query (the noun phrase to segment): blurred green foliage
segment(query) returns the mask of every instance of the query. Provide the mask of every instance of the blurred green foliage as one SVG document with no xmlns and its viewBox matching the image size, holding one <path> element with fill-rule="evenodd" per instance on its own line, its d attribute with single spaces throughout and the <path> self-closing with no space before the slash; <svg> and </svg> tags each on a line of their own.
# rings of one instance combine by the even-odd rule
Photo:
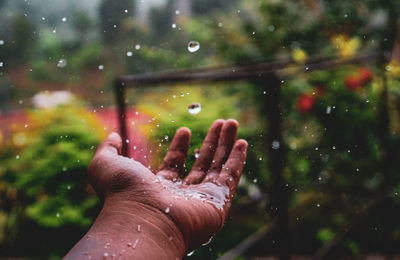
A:
<svg viewBox="0 0 400 260">
<path fill-rule="evenodd" d="M 92 189 L 87 182 L 86 173 L 90 161 L 94 153 L 94 148 L 100 140 L 100 133 L 97 126 L 82 108 L 75 106 L 63 106 L 49 110 L 37 110 L 31 116 L 32 122 L 29 127 L 35 129 L 31 133 L 26 133 L 28 141 L 23 148 L 16 151 L 9 151 L 1 154 L 2 166 L 0 170 L 1 184 L 6 188 L 2 192 L 2 199 L 0 203 L 8 220 L 4 228 L 6 241 L 2 241 L 6 247 L 16 243 L 27 243 L 31 246 L 35 245 L 39 247 L 46 244 L 48 239 L 54 238 L 49 232 L 55 234 L 68 227 L 76 231 L 76 236 L 68 237 L 55 243 L 53 248 L 48 248 L 44 255 L 41 251 L 38 256 L 44 256 L 51 253 L 63 254 L 79 236 L 88 228 L 99 209 L 99 202 Z M 30 234 L 30 229 L 40 229 L 47 230 L 39 240 L 35 238 L 35 234 Z M 17 250 L 15 254 L 22 254 Z M 20 131 L 20 135 L 25 133 Z M 17 222 L 11 225 L 13 221 Z"/>
</svg>

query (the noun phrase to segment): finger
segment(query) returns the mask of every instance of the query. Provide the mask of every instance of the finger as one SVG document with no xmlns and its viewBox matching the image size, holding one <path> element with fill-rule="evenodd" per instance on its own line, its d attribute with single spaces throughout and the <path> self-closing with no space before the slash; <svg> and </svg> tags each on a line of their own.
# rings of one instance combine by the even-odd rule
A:
<svg viewBox="0 0 400 260">
<path fill-rule="evenodd" d="M 189 147 L 191 133 L 189 129 L 185 127 L 181 127 L 183 128 L 178 129 L 172 141 L 168 151 L 161 166 L 157 175 L 165 178 L 171 180 L 178 179 L 180 174 L 184 174 L 184 165 L 186 160 L 187 154 Z"/>
<path fill-rule="evenodd" d="M 193 165 L 192 169 L 188 175 L 185 179 L 185 184 L 193 184 L 200 183 L 204 177 L 211 163 L 217 146 L 220 133 L 222 127 L 225 121 L 221 119 L 217 119 L 212 125 L 201 147 L 200 151 L 199 156 L 195 161 Z"/>
<path fill-rule="evenodd" d="M 243 168 L 245 163 L 247 151 L 248 144 L 245 140 L 241 139 L 241 140 L 236 141 L 227 161 L 226 162 L 218 178 L 217 182 L 228 187 L 231 195 L 234 193 L 238 185 Z"/>
<path fill-rule="evenodd" d="M 238 127 L 238 122 L 232 119 L 228 119 L 224 124 L 221 130 L 217 148 L 207 175 L 204 181 L 212 181 L 216 180 L 221 169 L 223 165 L 227 159 L 229 155 L 233 145 L 236 139 Z"/>
</svg>

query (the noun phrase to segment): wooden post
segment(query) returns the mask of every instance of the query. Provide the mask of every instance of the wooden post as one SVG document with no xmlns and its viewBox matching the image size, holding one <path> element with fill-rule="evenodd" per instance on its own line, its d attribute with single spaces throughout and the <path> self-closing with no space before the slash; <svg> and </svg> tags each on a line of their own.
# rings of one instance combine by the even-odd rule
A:
<svg viewBox="0 0 400 260">
<path fill-rule="evenodd" d="M 271 196 L 270 205 L 267 206 L 271 213 L 275 216 L 277 223 L 276 229 L 277 239 L 275 242 L 277 245 L 280 259 L 289 259 L 291 247 L 290 243 L 288 205 L 289 196 L 287 186 L 283 175 L 285 159 L 285 150 L 283 141 L 282 130 L 281 94 L 280 81 L 275 74 L 269 74 L 256 81 L 256 84 L 263 87 L 267 86 L 266 98 L 261 105 L 261 111 L 265 116 L 265 120 L 266 124 L 265 128 L 268 132 L 265 145 L 268 153 L 268 167 L 271 175 L 270 196 Z"/>
<path fill-rule="evenodd" d="M 126 109 L 125 92 L 125 85 L 122 81 L 116 80 L 114 84 L 115 97 L 116 99 L 118 110 L 118 117 L 120 129 L 120 134 L 123 142 L 122 143 L 122 155 L 124 156 L 128 156 L 128 145 L 126 141 L 128 138 L 127 126 L 126 121 L 127 113 Z"/>
</svg>

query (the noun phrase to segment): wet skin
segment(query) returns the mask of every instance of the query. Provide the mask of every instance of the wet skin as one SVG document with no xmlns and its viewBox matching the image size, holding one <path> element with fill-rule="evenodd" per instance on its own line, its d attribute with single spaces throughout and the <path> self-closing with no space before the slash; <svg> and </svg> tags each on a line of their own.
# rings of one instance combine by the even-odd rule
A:
<svg viewBox="0 0 400 260">
<path fill-rule="evenodd" d="M 218 120 L 213 123 L 206 137 L 191 171 L 184 177 L 184 165 L 189 147 L 191 131 L 187 128 L 178 129 L 161 166 L 156 174 L 138 162 L 120 155 L 122 140 L 118 134 L 110 134 L 107 139 L 100 144 L 89 167 L 89 180 L 104 204 L 101 212 L 88 232 L 66 256 L 66 259 L 181 259 L 184 255 L 212 238 L 224 225 L 233 195 L 237 187 L 246 158 L 247 142 L 243 140 L 236 140 L 238 123 L 231 119 L 226 121 Z"/>
</svg>

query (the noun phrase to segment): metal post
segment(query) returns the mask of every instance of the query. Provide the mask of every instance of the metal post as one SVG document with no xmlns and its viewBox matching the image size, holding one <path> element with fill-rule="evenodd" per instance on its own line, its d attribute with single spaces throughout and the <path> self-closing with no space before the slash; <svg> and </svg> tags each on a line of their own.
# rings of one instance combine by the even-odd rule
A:
<svg viewBox="0 0 400 260">
<path fill-rule="evenodd" d="M 126 121 L 126 117 L 127 113 L 126 109 L 125 92 L 125 84 L 117 79 L 114 84 L 114 88 L 116 100 L 118 108 L 118 117 L 120 129 L 120 134 L 123 141 L 122 146 L 122 155 L 127 156 L 128 156 L 128 145 L 126 141 L 128 138 L 127 126 Z"/>
<path fill-rule="evenodd" d="M 285 149 L 283 141 L 282 130 L 281 94 L 280 81 L 275 74 L 270 74 L 263 77 L 259 80 L 258 79 L 256 84 L 264 87 L 267 86 L 266 100 L 263 100 L 261 104 L 261 111 L 265 116 L 266 128 L 268 131 L 266 142 L 266 148 L 268 152 L 268 165 L 271 176 L 271 181 L 270 192 L 271 200 L 268 206 L 271 212 L 275 217 L 277 222 L 277 230 L 276 228 L 277 239 L 276 243 L 278 248 L 280 259 L 289 259 L 291 247 L 289 229 L 288 201 L 289 197 L 288 190 L 286 186 L 286 182 L 283 175 L 285 159 Z"/>
</svg>

